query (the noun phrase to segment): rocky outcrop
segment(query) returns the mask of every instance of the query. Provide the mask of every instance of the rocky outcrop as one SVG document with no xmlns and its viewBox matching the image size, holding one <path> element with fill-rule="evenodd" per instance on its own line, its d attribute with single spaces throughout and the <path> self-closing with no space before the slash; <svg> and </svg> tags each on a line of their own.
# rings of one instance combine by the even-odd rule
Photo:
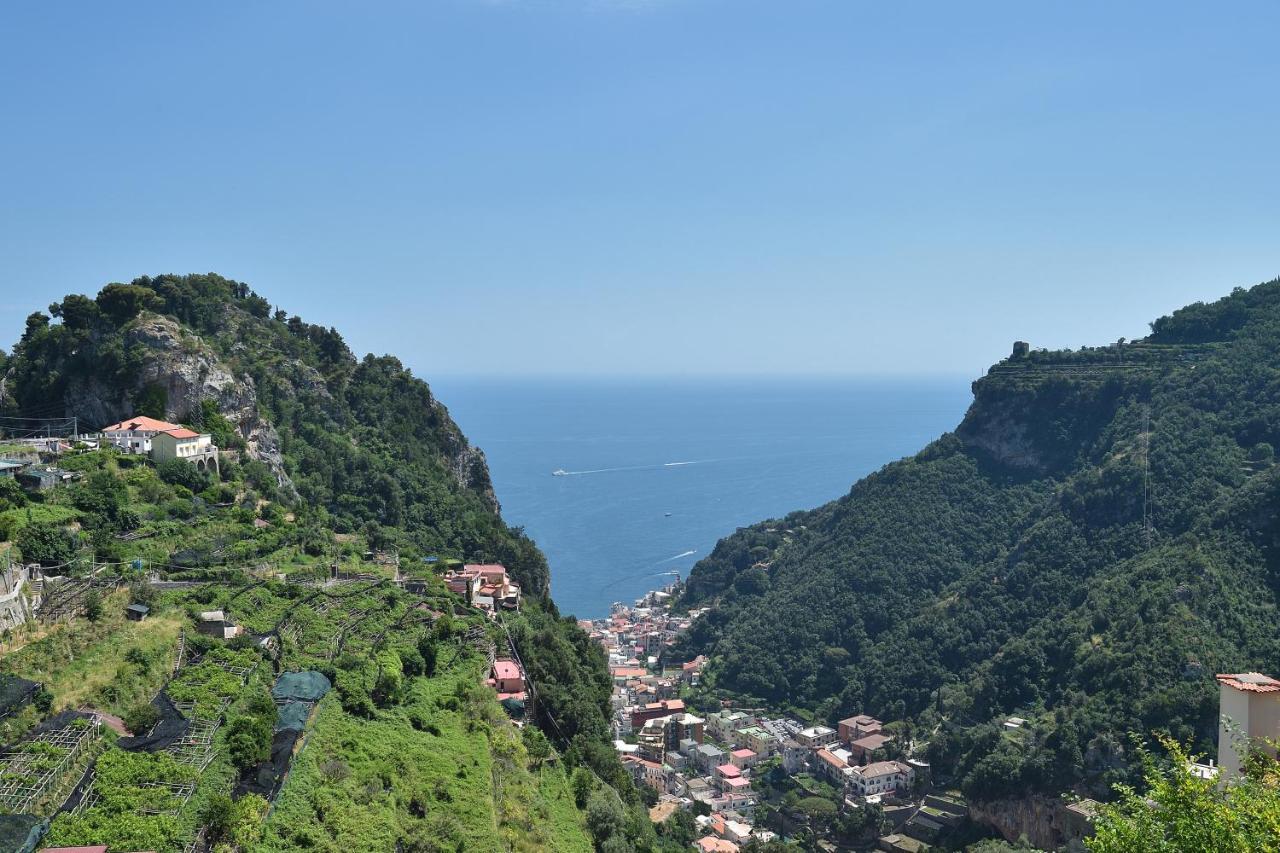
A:
<svg viewBox="0 0 1280 853">
<path fill-rule="evenodd" d="M 500 505 L 491 481 L 486 458 L 481 449 L 468 445 L 450 458 L 446 460 L 451 473 L 460 486 L 480 494 L 490 506 L 495 513 L 500 513 Z"/>
<path fill-rule="evenodd" d="M 97 376 L 78 377 L 69 384 L 64 400 L 67 416 L 79 417 L 81 423 L 95 427 L 135 415 L 138 399 L 152 388 L 163 392 L 166 419 L 180 421 L 199 411 L 204 400 L 213 400 L 221 414 L 234 424 L 245 441 L 248 454 L 270 467 L 282 488 L 293 493 L 293 485 L 284 467 L 280 438 L 273 424 L 262 416 L 258 405 L 256 388 L 251 376 L 237 376 L 206 342 L 171 318 L 145 313 L 126 332 L 128 346 L 145 348 L 146 355 L 134 381 L 127 386 L 109 385 Z"/>
<path fill-rule="evenodd" d="M 224 415 L 236 423 L 253 416 L 256 410 L 256 397 L 250 380 L 239 381 L 205 342 L 170 318 L 147 314 L 135 322 L 126 337 L 130 345 L 141 345 L 147 348 L 149 354 L 138 379 L 139 388 L 162 387 L 167 395 L 166 416 L 172 419 L 181 419 L 198 410 L 204 400 L 213 400 Z"/>
<path fill-rule="evenodd" d="M 1023 798 L 995 800 L 990 802 L 970 802 L 970 815 L 973 820 L 996 831 L 1007 841 L 1014 843 L 1024 840 L 1035 848 L 1045 850 L 1082 850 L 1081 840 L 1089 831 L 1088 824 L 1068 810 L 1066 800 L 1038 795 Z"/>
<path fill-rule="evenodd" d="M 1046 467 L 1042 454 L 1028 433 L 1026 422 L 1007 406 L 1000 406 L 998 410 L 977 413 L 972 410 L 957 430 L 957 435 L 969 448 L 977 450 L 1002 465 L 1039 472 Z"/>
</svg>

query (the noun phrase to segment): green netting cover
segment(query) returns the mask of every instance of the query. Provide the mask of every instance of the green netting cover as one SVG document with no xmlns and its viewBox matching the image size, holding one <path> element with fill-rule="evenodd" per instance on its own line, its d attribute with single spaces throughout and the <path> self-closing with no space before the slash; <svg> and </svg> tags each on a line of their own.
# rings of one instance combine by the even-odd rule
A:
<svg viewBox="0 0 1280 853">
<path fill-rule="evenodd" d="M 35 851 L 48 826 L 47 822 L 37 816 L 24 814 L 0 815 L 0 849 L 8 853 L 31 853 Z"/>
<path fill-rule="evenodd" d="M 317 702 L 330 690 L 332 685 L 327 677 L 321 673 L 313 671 L 281 673 L 271 691 L 273 698 L 280 700 L 294 700 L 306 702 Z"/>
<path fill-rule="evenodd" d="M 525 702 L 519 699 L 509 697 L 500 701 L 508 713 L 519 716 L 524 714 L 525 708 Z"/>
<path fill-rule="evenodd" d="M 304 728 L 306 720 L 313 706 L 309 703 L 290 701 L 279 707 L 275 731 L 300 731 Z"/>
</svg>

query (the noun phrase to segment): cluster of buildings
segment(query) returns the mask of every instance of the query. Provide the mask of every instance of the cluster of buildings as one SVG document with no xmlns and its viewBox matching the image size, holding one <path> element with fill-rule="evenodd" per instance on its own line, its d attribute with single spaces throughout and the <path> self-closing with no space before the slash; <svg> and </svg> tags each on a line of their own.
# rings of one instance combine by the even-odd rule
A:
<svg viewBox="0 0 1280 853">
<path fill-rule="evenodd" d="M 13 479 L 27 491 L 33 493 L 45 492 L 57 486 L 68 484 L 80 478 L 80 472 L 61 469 L 55 465 L 46 463 L 37 458 L 23 458 L 5 457 L 0 459 L 0 479 Z"/>
<path fill-rule="evenodd" d="M 863 714 L 840 721 L 836 728 L 805 725 L 799 722 L 731 708 L 702 716 L 691 713 L 681 697 L 682 689 L 698 684 L 706 661 L 702 657 L 677 665 L 661 667 L 662 652 L 701 612 L 676 617 L 668 611 L 669 590 L 650 594 L 631 607 L 615 604 L 608 618 L 580 623 L 607 652 L 612 676 L 615 746 L 636 782 L 657 790 L 660 801 L 651 814 L 658 821 L 674 810 L 702 802 L 711 812 L 697 819 L 706 834 L 694 845 L 705 851 L 733 851 L 752 838 L 766 840 L 773 835 L 752 825 L 760 795 L 752 781 L 758 767 L 766 761 L 792 775 L 809 774 L 833 785 L 844 797 L 880 799 L 909 793 L 927 764 L 896 759 L 893 740 L 879 720 Z"/>
<path fill-rule="evenodd" d="M 450 569 L 443 576 L 449 590 L 460 596 L 468 605 L 479 609 L 492 616 L 500 609 L 519 610 L 521 587 L 509 577 L 506 568 L 499 564 L 465 564 L 461 570 Z"/>
<path fill-rule="evenodd" d="M 58 457 L 74 448 L 65 438 L 29 438 L 4 440 L 0 456 L 0 479 L 13 479 L 27 492 L 38 493 L 49 491 L 57 486 L 68 484 L 82 477 L 80 472 L 62 469 L 57 466 Z M 89 446 L 93 446 L 93 442 L 86 442 Z"/>
<path fill-rule="evenodd" d="M 95 449 L 104 446 L 114 446 L 126 454 L 147 456 L 156 464 L 173 458 L 187 461 L 199 469 L 217 472 L 219 468 L 219 449 L 213 442 L 210 434 L 196 432 L 176 424 L 144 416 L 139 416 L 103 427 L 97 435 L 77 435 L 70 438 L 63 437 L 14 439 L 11 445 L 21 452 L 0 457 L 0 478 L 13 478 L 30 491 L 43 492 L 79 478 L 79 472 L 61 469 L 56 466 L 57 457 L 79 446 Z"/>
<path fill-rule="evenodd" d="M 101 439 L 113 445 L 125 453 L 149 456 L 153 462 L 159 463 L 172 459 L 181 459 L 194 465 L 200 470 L 218 471 L 218 448 L 214 445 L 210 434 L 196 432 L 176 424 L 145 416 L 138 416 L 101 428 Z"/>
</svg>

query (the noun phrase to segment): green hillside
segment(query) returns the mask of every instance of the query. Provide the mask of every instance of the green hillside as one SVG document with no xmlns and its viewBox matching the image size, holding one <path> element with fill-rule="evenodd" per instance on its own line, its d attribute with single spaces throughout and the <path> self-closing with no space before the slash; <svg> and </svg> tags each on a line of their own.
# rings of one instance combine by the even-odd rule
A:
<svg viewBox="0 0 1280 853">
<path fill-rule="evenodd" d="M 823 507 L 743 529 L 722 541 L 691 573 L 684 604 L 715 604 L 675 651 L 682 660 L 702 651 L 712 655 L 711 690 L 834 720 L 862 711 L 896 722 L 901 737 L 977 800 L 1075 789 L 1105 795 L 1111 782 L 1134 777 L 1129 732 L 1162 731 L 1210 750 L 1218 725 L 1214 672 L 1280 668 L 1277 610 L 1280 477 L 1272 448 L 1280 439 L 1280 280 L 1159 318 L 1145 340 L 1073 351 L 1015 353 L 973 384 L 974 402 L 956 431 L 855 484 L 848 495 Z M 1030 722 L 1014 734 L 1000 724 L 1014 713 Z"/>
<path fill-rule="evenodd" d="M 0 737 L 30 753 L 39 774 L 56 767 L 54 784 L 25 810 L 53 820 L 46 844 L 107 843 L 122 849 L 182 850 L 196 835 L 242 850 L 509 850 L 664 849 L 608 739 L 610 679 L 601 650 L 549 600 L 547 563 L 527 536 L 502 522 L 482 452 L 472 448 L 426 385 L 390 356 L 355 358 L 338 334 L 275 310 L 243 284 L 207 275 L 146 278 L 105 287 L 96 297 L 71 296 L 32 317 L 10 356 L 0 355 L 0 416 L 33 419 L 78 418 L 83 432 L 139 413 L 211 432 L 223 453 L 218 471 L 205 472 L 182 460 L 158 464 L 111 449 L 72 449 L 56 461 L 80 479 L 36 495 L 0 480 L 0 550 L 70 579 L 45 590 L 58 604 L 0 637 L 0 672 L 44 684 L 37 699 L 0 722 Z M 137 732 L 155 722 L 147 705 L 161 688 L 197 722 L 218 723 L 196 775 L 159 753 L 118 748 L 115 733 L 60 712 L 84 708 L 120 717 Z M 334 687 L 314 708 L 285 781 L 272 793 L 262 780 L 277 712 L 266 693 L 280 672 L 321 672 Z M 495 623 L 446 590 L 439 574 L 459 562 L 503 563 L 524 589 L 521 611 Z M 488 654 L 516 647 L 538 694 L 532 718 L 518 729 L 485 681 Z M 246 635 L 226 642 L 195 633 L 198 613 L 221 609 Z M 84 770 L 92 765 L 79 808 L 54 814 Z M 142 623 L 123 617 L 130 600 L 152 607 Z M 78 739 L 75 752 L 53 744 Z"/>
</svg>

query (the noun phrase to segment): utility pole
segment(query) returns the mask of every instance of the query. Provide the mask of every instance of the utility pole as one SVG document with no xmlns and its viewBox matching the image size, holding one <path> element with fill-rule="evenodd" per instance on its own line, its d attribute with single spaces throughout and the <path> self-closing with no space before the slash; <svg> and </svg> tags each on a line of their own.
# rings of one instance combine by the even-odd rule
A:
<svg viewBox="0 0 1280 853">
<path fill-rule="evenodd" d="M 1149 462 L 1150 436 L 1150 404 L 1143 404 L 1142 429 L 1143 487 L 1143 531 L 1146 550 L 1150 549 L 1152 544 L 1153 532 L 1150 509 Z"/>
</svg>

